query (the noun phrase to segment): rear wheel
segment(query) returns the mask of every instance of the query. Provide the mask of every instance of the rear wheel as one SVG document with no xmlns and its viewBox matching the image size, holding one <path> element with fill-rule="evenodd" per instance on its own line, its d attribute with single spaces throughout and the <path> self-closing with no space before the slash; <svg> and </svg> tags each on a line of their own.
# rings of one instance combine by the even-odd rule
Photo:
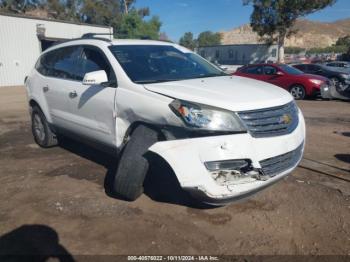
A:
<svg viewBox="0 0 350 262">
<path fill-rule="evenodd" d="M 45 116 L 41 110 L 36 106 L 35 105 L 32 109 L 31 119 L 32 121 L 32 132 L 35 142 L 40 146 L 44 148 L 52 147 L 53 146 L 57 145 L 57 138 L 50 128 Z"/>
<path fill-rule="evenodd" d="M 306 98 L 306 93 L 305 88 L 301 85 L 294 85 L 289 89 L 291 90 L 289 90 L 291 94 L 294 98 L 296 100 L 302 100 Z"/>
<path fill-rule="evenodd" d="M 148 159 L 144 156 L 149 147 L 158 141 L 158 132 L 146 126 L 139 126 L 133 132 L 129 141 L 126 145 L 119 160 L 119 161 L 113 184 L 113 189 L 116 194 L 125 199 L 132 201 L 138 198 L 143 192 L 143 185 L 147 171 L 148 171 L 149 165 Z"/>
</svg>

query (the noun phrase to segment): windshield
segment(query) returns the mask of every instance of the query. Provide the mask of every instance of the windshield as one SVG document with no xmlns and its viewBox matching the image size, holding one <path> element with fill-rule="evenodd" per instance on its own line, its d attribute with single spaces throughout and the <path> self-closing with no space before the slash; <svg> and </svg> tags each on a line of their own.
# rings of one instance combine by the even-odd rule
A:
<svg viewBox="0 0 350 262">
<path fill-rule="evenodd" d="M 194 53 L 184 53 L 172 46 L 154 45 L 114 45 L 109 48 L 131 80 L 136 83 L 151 83 L 182 80 L 187 79 L 210 77 L 227 75 L 225 73 Z"/>
<path fill-rule="evenodd" d="M 298 75 L 303 74 L 305 73 L 295 68 L 288 65 L 280 65 L 280 68 L 285 72 L 292 75 Z"/>
</svg>

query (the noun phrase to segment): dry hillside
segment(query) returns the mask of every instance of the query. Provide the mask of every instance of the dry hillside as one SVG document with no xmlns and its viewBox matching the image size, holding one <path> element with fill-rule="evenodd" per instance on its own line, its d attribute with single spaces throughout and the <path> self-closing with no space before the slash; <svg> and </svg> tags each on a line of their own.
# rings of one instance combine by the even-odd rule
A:
<svg viewBox="0 0 350 262">
<path fill-rule="evenodd" d="M 299 20 L 296 22 L 295 27 L 298 31 L 298 33 L 290 38 L 286 42 L 286 46 L 296 46 L 305 48 L 320 47 L 326 47 L 334 44 L 339 37 L 347 35 L 350 35 L 350 17 L 349 19 L 339 20 L 334 22 L 328 23 L 305 20 L 306 19 Z M 223 37 L 221 42 L 224 44 L 237 44 L 258 43 L 259 39 L 257 35 L 252 30 L 249 24 L 244 25 L 226 32 L 222 32 Z"/>
</svg>

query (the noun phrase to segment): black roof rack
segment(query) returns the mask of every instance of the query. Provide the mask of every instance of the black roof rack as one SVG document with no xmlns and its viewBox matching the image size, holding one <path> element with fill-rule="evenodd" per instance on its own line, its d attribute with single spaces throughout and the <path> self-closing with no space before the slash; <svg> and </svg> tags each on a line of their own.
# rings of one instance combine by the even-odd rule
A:
<svg viewBox="0 0 350 262">
<path fill-rule="evenodd" d="M 78 38 L 67 39 L 67 40 L 58 41 L 51 45 L 52 46 L 56 46 L 56 45 L 68 42 L 79 40 L 86 39 L 95 40 L 99 40 L 104 41 L 109 43 L 113 42 L 109 39 L 108 38 L 96 37 L 93 36 L 97 35 L 107 35 L 111 36 L 114 34 L 110 33 L 85 33 L 87 34 L 83 34 L 82 37 Z"/>
<path fill-rule="evenodd" d="M 86 33 L 84 34 L 83 34 L 81 38 L 84 39 L 94 39 L 101 40 L 109 42 L 111 42 L 111 40 L 107 38 L 97 37 L 95 36 L 113 36 L 113 34 L 111 33 Z"/>
</svg>

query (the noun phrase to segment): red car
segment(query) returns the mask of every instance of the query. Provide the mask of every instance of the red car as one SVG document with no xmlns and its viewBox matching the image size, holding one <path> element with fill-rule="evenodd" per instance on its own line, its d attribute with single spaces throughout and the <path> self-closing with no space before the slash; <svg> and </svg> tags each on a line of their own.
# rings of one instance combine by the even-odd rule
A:
<svg viewBox="0 0 350 262">
<path fill-rule="evenodd" d="M 307 97 L 314 97 L 320 94 L 320 89 L 322 85 L 329 85 L 329 80 L 326 78 L 318 75 L 306 74 L 299 70 L 288 65 L 284 64 L 256 64 L 252 65 L 248 65 L 240 68 L 233 74 L 236 75 L 251 78 L 267 82 L 281 87 L 289 91 L 296 100 L 304 99 Z"/>
</svg>

